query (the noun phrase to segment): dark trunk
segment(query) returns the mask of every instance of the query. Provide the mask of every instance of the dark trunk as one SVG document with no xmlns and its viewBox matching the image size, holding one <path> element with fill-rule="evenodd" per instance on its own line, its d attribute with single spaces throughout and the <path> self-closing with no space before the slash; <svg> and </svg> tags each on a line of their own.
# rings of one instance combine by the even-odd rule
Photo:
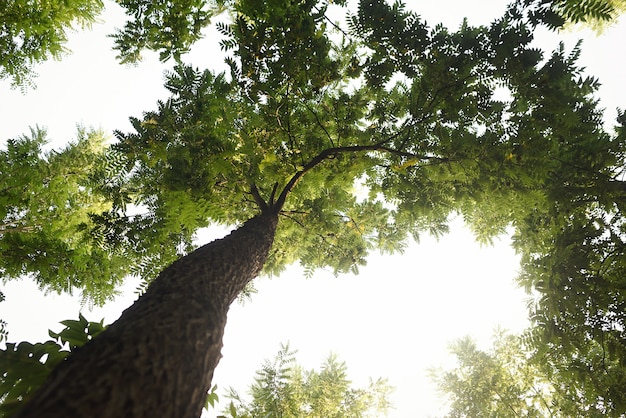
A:
<svg viewBox="0 0 626 418">
<path fill-rule="evenodd" d="M 48 381 L 15 417 L 19 418 L 80 417 L 95 417 L 128 418 L 135 417 L 188 418 L 200 416 L 211 383 L 213 372 L 221 356 L 222 338 L 229 306 L 249 281 L 256 277 L 263 266 L 272 243 L 277 221 L 276 214 L 265 214 L 252 219 L 226 237 L 201 247 L 164 270 L 141 298 L 123 313 L 121 317 L 103 333 L 79 350 L 57 368 Z"/>
</svg>

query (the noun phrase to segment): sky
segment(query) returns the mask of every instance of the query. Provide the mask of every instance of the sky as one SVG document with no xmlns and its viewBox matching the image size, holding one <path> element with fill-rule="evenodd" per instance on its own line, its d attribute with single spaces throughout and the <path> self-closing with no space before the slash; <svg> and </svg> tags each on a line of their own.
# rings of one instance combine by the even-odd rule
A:
<svg viewBox="0 0 626 418">
<path fill-rule="evenodd" d="M 257 293 L 249 303 L 232 305 L 224 340 L 223 357 L 212 380 L 222 391 L 231 386 L 244 394 L 264 359 L 273 358 L 283 342 L 298 350 L 297 360 L 306 368 L 318 367 L 331 351 L 347 363 L 349 375 L 356 386 L 366 384 L 368 378 L 385 377 L 396 389 L 391 399 L 395 406 L 389 417 L 441 417 L 446 409 L 428 376 L 428 368 L 452 365 L 447 349 L 448 343 L 469 334 L 487 348 L 496 326 L 520 333 L 526 325 L 526 294 L 514 285 L 519 261 L 510 246 L 510 237 L 503 237 L 492 246 L 480 247 L 458 218 L 452 224 L 451 233 L 438 240 L 425 235 L 419 244 L 411 243 L 404 254 L 391 256 L 370 255 L 368 265 L 357 275 L 334 276 L 322 270 L 307 280 L 298 267 L 290 268 L 278 278 L 256 280 Z M 160 64 L 154 54 L 147 53 L 144 61 L 136 66 L 123 66 L 116 63 L 111 39 L 106 37 L 114 23 L 122 25 L 123 15 L 112 5 L 102 19 L 107 23 L 71 34 L 69 46 L 73 53 L 59 62 L 48 62 L 37 66 L 37 88 L 24 93 L 10 89 L 7 80 L 0 80 L 0 142 L 27 132 L 29 127 L 37 125 L 47 128 L 51 146 L 57 147 L 74 138 L 77 125 L 99 128 L 110 134 L 115 129 L 129 131 L 128 117 L 155 108 L 157 100 L 167 98 L 163 84 L 163 72 L 172 64 Z M 6 283 L 2 288 L 7 300 L 0 304 L 0 317 L 8 323 L 9 341 L 45 341 L 48 329 L 60 330 L 59 320 L 77 318 L 80 309 L 89 320 L 111 322 L 136 299 L 134 282 L 129 281 L 115 301 L 102 308 L 83 307 L 78 296 L 45 294 L 26 278 Z M 607 29 L 599 36 L 588 30 L 556 34 L 541 32 L 538 44 L 551 51 L 562 39 L 570 49 L 579 38 L 585 38 L 581 60 L 588 74 L 598 76 L 603 85 L 598 95 L 607 111 L 607 122 L 614 120 L 616 107 L 625 106 L 626 88 L 623 81 L 626 25 L 622 24 Z M 432 25 L 441 22 L 454 30 L 466 16 L 471 24 L 485 24 L 503 13 L 507 1 L 486 1 L 440 0 L 436 2 L 408 1 Z M 215 38 L 208 35 L 185 60 L 199 67 L 213 67 L 221 62 L 214 48 Z M 205 243 L 226 233 L 222 227 L 200 233 L 198 243 Z M 215 417 L 219 411 L 212 410 L 206 416 Z"/>
</svg>

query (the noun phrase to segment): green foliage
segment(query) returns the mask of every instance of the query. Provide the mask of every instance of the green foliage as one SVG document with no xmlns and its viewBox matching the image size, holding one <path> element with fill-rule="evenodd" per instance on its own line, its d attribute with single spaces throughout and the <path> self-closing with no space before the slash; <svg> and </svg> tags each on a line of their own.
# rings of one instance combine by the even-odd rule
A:
<svg viewBox="0 0 626 418">
<path fill-rule="evenodd" d="M 450 409 L 446 417 L 527 417 L 550 416 L 570 416 L 568 415 L 554 415 L 553 410 L 558 411 L 553 402 L 554 389 L 546 379 L 529 364 L 517 338 L 510 335 L 498 334 L 495 339 L 493 349 L 489 352 L 480 351 L 470 338 L 464 338 L 457 341 L 450 348 L 457 360 L 457 366 L 453 370 L 433 372 L 433 376 L 439 387 L 450 399 Z"/>
<path fill-rule="evenodd" d="M 609 141 L 597 142 L 597 133 L 582 134 L 579 128 L 575 131 L 580 139 L 576 147 L 566 142 L 565 153 L 558 170 L 554 170 L 551 175 L 555 184 L 548 184 L 546 191 L 553 202 L 551 206 L 535 206 L 518 224 L 518 233 L 514 236 L 516 248 L 522 254 L 522 272 L 519 279 L 521 284 L 538 295 L 530 306 L 533 328 L 527 337 L 529 343 L 555 370 L 564 375 L 571 374 L 572 391 L 585 393 L 586 398 L 601 400 L 602 407 L 612 413 L 625 411 L 624 389 L 626 342 L 624 308 L 624 264 L 625 256 L 624 216 L 625 190 L 621 178 L 623 167 L 623 113 L 619 114 L 617 136 Z"/>
<path fill-rule="evenodd" d="M 32 344 L 28 342 L 14 343 L 7 343 L 5 349 L 0 351 L 0 416 L 7 417 L 16 412 L 43 383 L 56 366 L 66 358 L 71 352 L 85 344 L 105 329 L 103 322 L 89 322 L 79 313 L 79 319 L 60 322 L 66 327 L 57 333 L 49 331 L 49 335 L 53 339 L 42 343 Z M 64 350 L 64 346 L 70 348 Z"/>
<path fill-rule="evenodd" d="M 62 344 L 68 344 L 71 352 L 72 351 L 84 345 L 89 341 L 105 330 L 107 328 L 103 323 L 103 319 L 99 322 L 89 322 L 79 313 L 79 320 L 66 320 L 60 322 L 66 327 L 58 333 L 50 331 L 49 332 L 50 337 Z"/>
<path fill-rule="evenodd" d="M 322 365 L 319 372 L 314 370 L 306 371 L 296 364 L 295 351 L 291 351 L 288 344 L 282 345 L 274 361 L 266 361 L 257 373 L 254 384 L 250 387 L 251 401 L 247 403 L 232 387 L 228 396 L 232 401 L 225 414 L 230 417 L 237 418 L 259 417 L 263 416 L 282 417 L 379 417 L 386 414 L 390 406 L 388 399 L 391 389 L 385 380 L 381 379 L 371 382 L 367 388 L 358 389 L 352 388 L 348 379 L 346 363 L 338 361 L 335 355 L 330 355 Z"/>
<path fill-rule="evenodd" d="M 585 24 L 599 30 L 617 19 L 626 9 L 626 1 L 622 0 L 587 0 L 583 1 L 575 0 L 517 0 L 518 9 L 518 13 L 526 13 L 533 24 L 541 23 L 546 25 L 552 29 L 557 29 L 562 27 L 567 24 Z"/>
<path fill-rule="evenodd" d="M 217 385 L 214 385 L 210 390 L 210 391 L 207 395 L 207 397 L 204 409 L 208 410 L 209 406 L 211 407 L 215 407 L 216 402 L 219 402 L 219 397 L 217 393 Z"/>
<path fill-rule="evenodd" d="M 63 46 L 67 39 L 67 31 L 78 26 L 82 28 L 90 26 L 103 9 L 103 4 L 101 0 L 48 0 L 44 1 L 28 0 L 5 0 L 0 6 L 0 78 L 7 78 L 11 80 L 12 85 L 24 87 L 31 83 L 33 65 L 51 58 L 59 59 L 67 50 Z"/>
<path fill-rule="evenodd" d="M 391 5 L 382 0 L 376 0 L 367 2 L 359 2 L 358 13 L 348 17 L 348 26 L 351 32 L 358 35 L 362 39 L 364 48 L 371 49 L 373 53 L 368 55 L 364 62 L 359 65 L 359 61 L 354 62 L 363 73 L 370 85 L 381 88 L 397 70 L 409 77 L 415 77 L 418 73 L 421 59 L 428 46 L 428 26 L 415 14 L 407 11 L 404 3 L 396 1 Z"/>
<path fill-rule="evenodd" d="M 191 45 L 202 37 L 202 31 L 210 22 L 211 18 L 223 12 L 231 1 L 225 0 L 172 0 L 155 2 L 150 0 L 117 0 L 117 3 L 125 9 L 125 13 L 131 18 L 126 23 L 123 29 L 118 29 L 116 33 L 110 36 L 115 40 L 115 48 L 119 53 L 118 57 L 122 63 L 131 63 L 140 61 L 142 50 L 147 49 L 159 52 L 159 57 L 162 62 L 172 58 L 178 61 L 183 53 L 188 52 Z"/>
<path fill-rule="evenodd" d="M 543 252 L 523 252 L 523 272 L 520 281 L 540 294 L 530 306 L 533 328 L 528 335 L 528 343 L 535 347 L 541 358 L 560 373 L 571 377 L 573 391 L 584 391 L 587 397 L 602 400 L 603 408 L 609 411 L 620 412 L 626 409 L 626 400 L 623 395 L 626 388 L 626 369 L 623 358 L 626 353 L 626 336 L 624 332 L 624 253 L 623 218 L 615 213 L 609 213 L 603 208 L 593 205 L 595 209 L 586 208 L 568 213 L 569 220 L 563 222 L 561 218 L 538 218 L 533 224 L 541 224 L 545 230 L 535 236 L 544 248 Z M 545 233 L 552 232 L 549 245 Z"/>
<path fill-rule="evenodd" d="M 43 152 L 46 132 L 39 128 L 31 130 L 31 135 L 8 140 L 4 151 L 0 151 L 0 238 L 0 275 L 4 280 L 29 275 L 45 290 L 71 292 L 75 289 L 80 289 L 85 299 L 100 305 L 110 297 L 128 270 L 127 262 L 121 252 L 115 253 L 102 246 L 103 241 L 91 235 L 88 230 L 94 226 L 92 216 L 107 210 L 111 205 L 93 186 L 92 174 L 102 161 L 104 137 L 100 132 L 79 131 L 78 140 L 60 151 Z"/>
<path fill-rule="evenodd" d="M 268 94 L 273 96 L 290 88 L 302 88 L 318 91 L 339 77 L 339 63 L 329 55 L 332 46 L 326 30 L 325 15 L 327 5 L 311 0 L 296 2 L 277 0 L 268 1 L 242 0 L 237 3 L 235 23 L 228 29 L 229 38 L 222 42 L 222 46 L 226 49 L 234 48 L 239 61 L 236 71 L 241 74 L 241 80 L 247 83 L 251 95 Z"/>
</svg>

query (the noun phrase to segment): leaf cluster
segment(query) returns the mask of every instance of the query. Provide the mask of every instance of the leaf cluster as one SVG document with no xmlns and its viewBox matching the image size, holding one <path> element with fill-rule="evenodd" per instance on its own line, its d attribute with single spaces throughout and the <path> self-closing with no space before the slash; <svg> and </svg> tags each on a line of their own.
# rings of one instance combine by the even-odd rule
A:
<svg viewBox="0 0 626 418">
<path fill-rule="evenodd" d="M 331 56 L 332 44 L 327 34 L 325 15 L 327 5 L 313 0 L 295 1 L 271 0 L 273 1 L 243 0 L 236 3 L 234 22 L 229 28 L 222 27 L 222 33 L 228 36 L 221 44 L 224 50 L 233 49 L 238 61 L 230 60 L 231 66 L 241 82 L 246 84 L 252 96 L 269 94 L 275 96 L 289 87 L 307 91 L 318 91 L 331 82 L 338 79 L 339 62 Z"/>
<path fill-rule="evenodd" d="M 57 59 L 67 52 L 63 45 L 67 39 L 67 31 L 79 27 L 89 27 L 97 18 L 104 6 L 101 0 L 48 0 L 44 1 L 28 0 L 5 0 L 0 6 L 0 78 L 9 78 L 13 86 L 25 87 L 32 84 L 31 78 L 33 65 L 44 61 L 51 57 Z"/>
<path fill-rule="evenodd" d="M 160 61 L 166 61 L 172 57 L 178 62 L 182 55 L 187 52 L 191 46 L 203 36 L 202 31 L 210 22 L 211 18 L 223 12 L 231 2 L 226 0 L 172 0 L 155 2 L 147 0 L 120 0 L 116 2 L 125 9 L 125 13 L 131 18 L 125 24 L 123 28 L 110 35 L 114 40 L 115 44 L 114 49 L 119 52 L 118 57 L 122 63 L 134 63 L 140 61 L 142 51 L 146 49 L 158 52 Z"/>
<path fill-rule="evenodd" d="M 347 21 L 348 30 L 362 40 L 363 48 L 373 51 L 361 62 L 356 61 L 370 86 L 382 87 L 390 80 L 394 73 L 399 72 L 410 78 L 418 75 L 421 60 L 429 44 L 428 31 L 427 25 L 414 13 L 406 11 L 406 5 L 399 1 L 389 4 L 382 0 L 373 1 L 359 1 L 357 14 L 349 14 Z"/>
<path fill-rule="evenodd" d="M 0 351 L 0 417 L 8 417 L 15 413 L 44 382 L 57 365 L 63 361 L 73 351 L 82 346 L 106 329 L 102 322 L 89 322 L 79 313 L 79 320 L 66 320 L 61 322 L 65 327 L 58 333 L 49 330 L 49 334 L 52 339 L 43 343 L 32 344 L 28 342 L 14 343 L 7 343 L 5 349 Z"/>
</svg>

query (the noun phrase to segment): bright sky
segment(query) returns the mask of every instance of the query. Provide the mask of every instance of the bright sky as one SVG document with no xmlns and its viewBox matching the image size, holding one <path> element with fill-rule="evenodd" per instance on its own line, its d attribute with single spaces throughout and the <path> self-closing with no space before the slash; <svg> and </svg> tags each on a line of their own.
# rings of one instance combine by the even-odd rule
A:
<svg viewBox="0 0 626 418">
<path fill-rule="evenodd" d="M 453 224 L 452 233 L 437 241 L 425 235 L 419 245 L 412 243 L 403 255 L 381 257 L 374 254 L 358 276 L 347 275 L 336 278 L 322 271 L 306 281 L 298 268 L 291 268 L 279 278 L 257 280 L 258 293 L 251 302 L 231 307 L 225 339 L 224 355 L 213 380 L 222 390 L 232 386 L 243 393 L 264 359 L 273 357 L 282 342 L 290 342 L 292 348 L 299 350 L 298 359 L 307 368 L 317 367 L 331 351 L 347 362 L 350 376 L 357 385 L 366 383 L 368 377 L 386 377 L 396 389 L 392 400 L 396 407 L 390 417 L 439 417 L 446 411 L 427 375 L 427 368 L 450 363 L 446 344 L 465 335 L 472 335 L 486 347 L 496 326 L 519 332 L 526 326 L 525 294 L 514 285 L 518 262 L 505 236 L 492 247 L 481 248 L 458 220 Z M 108 132 L 130 129 L 127 118 L 155 107 L 156 100 L 166 98 L 162 84 L 164 67 L 152 54 L 134 68 L 116 64 L 107 33 L 111 33 L 110 25 L 96 25 L 91 32 L 79 31 L 71 37 L 69 47 L 74 53 L 59 62 L 49 62 L 38 67 L 37 89 L 24 94 L 9 89 L 7 81 L 0 81 L 1 141 L 20 135 L 36 124 L 47 128 L 51 139 L 57 147 L 74 137 L 76 124 L 101 128 Z M 78 298 L 65 295 L 43 294 L 27 279 L 7 283 L 3 289 L 7 300 L 0 305 L 0 317 L 7 321 L 10 341 L 45 341 L 49 328 L 59 331 L 61 320 L 76 318 L 81 306 Z M 626 88 L 623 82 L 626 24 L 608 29 L 599 38 L 589 31 L 542 36 L 541 45 L 551 51 L 562 39 L 570 49 L 578 38 L 584 37 L 582 61 L 590 74 L 598 76 L 603 84 L 600 95 L 610 120 L 614 120 L 616 106 L 625 106 Z M 408 1 L 432 25 L 441 22 L 455 29 L 466 15 L 471 24 L 487 23 L 502 13 L 507 1 L 486 1 L 440 0 L 436 2 Z M 129 283 L 115 302 L 91 312 L 86 306 L 82 309 L 87 319 L 111 322 L 135 299 L 134 283 Z M 195 49 L 188 61 L 200 68 L 222 62 L 208 47 L 213 43 L 208 40 Z M 122 14 L 110 9 L 103 20 L 121 25 Z M 217 230 L 199 236 L 201 244 L 225 232 Z M 220 411 L 211 411 L 210 418 Z"/>
</svg>

